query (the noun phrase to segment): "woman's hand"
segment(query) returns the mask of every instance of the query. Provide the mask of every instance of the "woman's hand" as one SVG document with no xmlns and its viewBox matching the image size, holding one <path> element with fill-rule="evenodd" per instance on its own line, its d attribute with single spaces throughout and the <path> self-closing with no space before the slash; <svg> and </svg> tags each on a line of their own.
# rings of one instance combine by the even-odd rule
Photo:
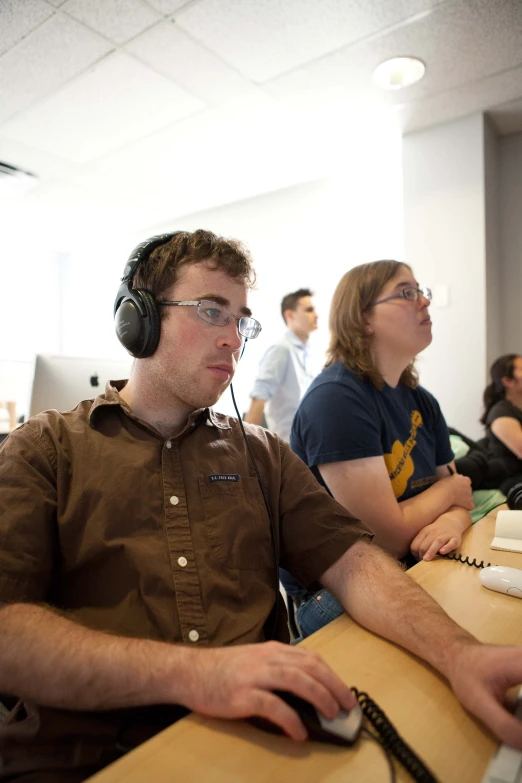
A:
<svg viewBox="0 0 522 783">
<path fill-rule="evenodd" d="M 451 504 L 471 511 L 474 507 L 472 496 L 471 481 L 469 477 L 455 473 L 454 475 L 446 477 L 440 480 L 449 491 L 451 499 Z"/>
<path fill-rule="evenodd" d="M 449 511 L 442 515 L 432 523 L 422 528 L 412 541 L 410 548 L 412 553 L 417 559 L 432 560 L 438 553 L 447 554 L 460 546 L 463 532 L 469 527 L 471 521 L 469 515 L 459 509 Z"/>
</svg>

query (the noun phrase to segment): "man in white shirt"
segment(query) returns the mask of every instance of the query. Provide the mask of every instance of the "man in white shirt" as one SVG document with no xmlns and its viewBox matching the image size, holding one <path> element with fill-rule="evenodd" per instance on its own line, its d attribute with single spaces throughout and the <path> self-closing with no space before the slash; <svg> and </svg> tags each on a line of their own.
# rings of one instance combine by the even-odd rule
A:
<svg viewBox="0 0 522 783">
<path fill-rule="evenodd" d="M 312 291 L 303 288 L 284 296 L 281 305 L 281 310 L 287 329 L 281 339 L 267 350 L 260 363 L 257 377 L 251 392 L 252 403 L 245 417 L 246 421 L 255 424 L 262 424 L 264 415 L 269 429 L 274 431 L 288 443 L 293 418 L 301 399 L 314 377 L 309 365 L 310 361 L 307 349 L 309 335 L 317 328 L 318 317 L 312 299 Z"/>
</svg>

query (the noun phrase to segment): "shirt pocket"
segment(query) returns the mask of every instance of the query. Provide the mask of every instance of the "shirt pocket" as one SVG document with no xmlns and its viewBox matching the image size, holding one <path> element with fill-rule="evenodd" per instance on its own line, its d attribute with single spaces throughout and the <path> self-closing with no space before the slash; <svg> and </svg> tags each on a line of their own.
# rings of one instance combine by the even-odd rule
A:
<svg viewBox="0 0 522 783">
<path fill-rule="evenodd" d="M 209 482 L 208 477 L 199 477 L 199 483 L 206 533 L 207 544 L 212 555 L 220 564 L 228 568 L 251 570 L 264 570 L 275 567 L 270 520 L 268 516 L 257 480 L 251 477 L 241 477 L 240 482 Z"/>
</svg>

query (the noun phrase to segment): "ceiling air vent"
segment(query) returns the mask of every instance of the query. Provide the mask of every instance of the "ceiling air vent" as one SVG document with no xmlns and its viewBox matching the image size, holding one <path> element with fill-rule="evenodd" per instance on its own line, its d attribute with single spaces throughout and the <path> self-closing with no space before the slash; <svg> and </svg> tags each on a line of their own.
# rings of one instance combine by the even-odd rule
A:
<svg viewBox="0 0 522 783">
<path fill-rule="evenodd" d="M 7 163 L 0 161 L 0 197 L 8 197 L 23 194 L 37 183 L 38 179 L 36 175 Z"/>
</svg>

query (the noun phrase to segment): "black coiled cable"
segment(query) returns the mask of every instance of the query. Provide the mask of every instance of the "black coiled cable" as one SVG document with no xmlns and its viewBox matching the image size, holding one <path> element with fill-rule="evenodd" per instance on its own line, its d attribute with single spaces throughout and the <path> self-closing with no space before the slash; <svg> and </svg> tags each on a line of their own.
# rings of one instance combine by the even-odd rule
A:
<svg viewBox="0 0 522 783">
<path fill-rule="evenodd" d="M 401 737 L 382 709 L 364 692 L 360 692 L 354 686 L 352 689 L 358 701 L 365 716 L 372 725 L 378 734 L 382 745 L 394 755 L 415 781 L 422 783 L 437 783 L 437 779 Z"/>
<path fill-rule="evenodd" d="M 471 560 L 467 556 L 465 557 L 461 554 L 457 555 L 453 552 L 451 553 L 439 556 L 441 557 L 459 562 L 480 569 L 491 566 L 491 563 L 484 564 L 484 561 L 477 562 L 475 558 Z"/>
</svg>

